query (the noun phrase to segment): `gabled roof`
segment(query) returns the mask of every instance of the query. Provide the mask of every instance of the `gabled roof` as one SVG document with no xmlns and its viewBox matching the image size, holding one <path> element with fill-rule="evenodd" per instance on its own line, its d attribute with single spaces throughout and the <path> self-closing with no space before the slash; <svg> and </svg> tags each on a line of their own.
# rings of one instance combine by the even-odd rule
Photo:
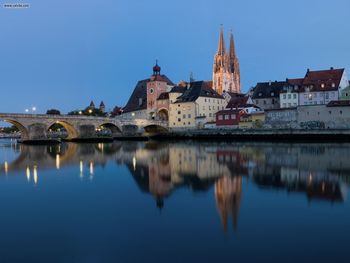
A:
<svg viewBox="0 0 350 263">
<path fill-rule="evenodd" d="M 172 86 L 176 85 L 165 75 L 152 75 L 150 79 L 150 80 L 155 81 L 162 81 L 167 83 L 167 85 Z"/>
<path fill-rule="evenodd" d="M 215 91 L 212 88 L 212 82 L 210 81 L 197 81 L 191 83 L 189 88 L 177 99 L 176 103 L 179 102 L 191 102 L 196 101 L 199 97 L 203 97 L 216 98 L 223 99 L 223 97 Z"/>
<path fill-rule="evenodd" d="M 305 91 L 305 88 L 310 88 L 310 91 L 331 91 L 338 90 L 343 74 L 345 69 L 344 68 L 340 69 L 336 69 L 330 68 L 332 69 L 326 70 L 312 71 L 308 70 L 304 78 L 304 80 L 302 86 L 301 91 Z"/>
<path fill-rule="evenodd" d="M 169 94 L 170 93 L 184 93 L 187 89 L 187 87 L 175 86 L 170 90 Z"/>
<path fill-rule="evenodd" d="M 253 99 L 268 98 L 278 98 L 280 93 L 283 89 L 287 82 L 285 81 L 277 81 L 273 82 L 263 82 L 257 83 L 256 87 L 254 88 L 254 92 L 252 97 Z"/>
<path fill-rule="evenodd" d="M 225 114 L 236 113 L 240 113 L 241 110 L 233 109 L 228 109 L 226 110 L 221 110 L 216 113 L 216 115 Z"/>
<path fill-rule="evenodd" d="M 295 92 L 299 92 L 299 90 L 300 90 L 304 80 L 303 78 L 296 78 L 294 79 L 288 79 L 286 80 L 286 84 L 284 88 L 282 89 L 280 93 Z"/>
<path fill-rule="evenodd" d="M 238 93 L 225 91 L 225 93 L 229 95 L 231 98 L 244 97 L 245 97 L 245 94 L 241 93 Z"/>
<path fill-rule="evenodd" d="M 247 102 L 249 98 L 250 97 L 246 96 L 244 97 L 235 97 L 231 99 L 226 107 L 227 108 L 242 108 L 246 106 L 247 104 Z"/>
<path fill-rule="evenodd" d="M 128 103 L 126 105 L 123 109 L 123 113 L 137 111 L 147 109 L 147 84 L 149 81 L 149 79 L 145 79 L 138 82 L 132 94 L 129 99 Z M 142 99 L 142 104 L 140 104 L 140 99 Z"/>
</svg>

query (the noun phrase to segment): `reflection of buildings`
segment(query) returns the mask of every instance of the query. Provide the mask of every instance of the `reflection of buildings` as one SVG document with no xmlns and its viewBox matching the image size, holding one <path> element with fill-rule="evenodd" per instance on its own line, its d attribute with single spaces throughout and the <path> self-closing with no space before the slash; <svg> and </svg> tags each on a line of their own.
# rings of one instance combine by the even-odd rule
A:
<svg viewBox="0 0 350 263">
<path fill-rule="evenodd" d="M 214 188 L 217 208 L 226 231 L 230 216 L 235 229 L 237 227 L 238 215 L 243 187 L 243 176 L 263 190 L 280 189 L 293 193 L 304 193 L 310 201 L 315 200 L 333 201 L 343 202 L 346 197 L 347 184 L 349 184 L 350 164 L 348 160 L 350 149 L 347 145 L 310 145 L 227 143 L 196 143 L 187 141 L 174 143 L 148 142 L 116 142 L 108 144 L 64 144 L 60 147 L 48 146 L 29 147 L 22 145 L 20 153 L 16 160 L 2 160 L 0 174 L 10 175 L 15 171 L 23 171 L 26 180 L 40 184 L 40 171 L 46 169 L 62 169 L 67 166 L 74 166 L 77 170 L 77 176 L 91 178 L 98 172 L 97 166 L 105 166 L 107 162 L 114 162 L 118 165 L 127 167 L 141 191 L 152 194 L 158 207 L 162 207 L 166 198 L 170 197 L 173 191 L 181 187 L 186 187 L 194 191 L 207 191 Z"/>
<path fill-rule="evenodd" d="M 227 231 L 227 223 L 228 217 L 232 217 L 234 231 L 237 229 L 238 216 L 241 198 L 242 186 L 242 176 L 234 177 L 228 177 L 226 176 L 219 179 L 215 184 L 215 194 L 217 209 L 218 209 L 225 232 Z"/>
</svg>

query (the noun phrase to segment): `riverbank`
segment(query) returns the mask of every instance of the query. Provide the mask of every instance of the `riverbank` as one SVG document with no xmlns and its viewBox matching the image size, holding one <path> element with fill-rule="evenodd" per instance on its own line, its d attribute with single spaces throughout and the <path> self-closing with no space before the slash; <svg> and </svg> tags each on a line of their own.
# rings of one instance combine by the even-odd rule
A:
<svg viewBox="0 0 350 263">
<path fill-rule="evenodd" d="M 150 139 L 157 140 L 190 140 L 221 141 L 271 141 L 304 142 L 350 142 L 350 129 L 338 130 L 312 130 L 308 129 L 302 130 L 284 129 L 286 130 L 258 129 L 251 129 L 243 130 L 239 129 L 233 130 L 211 130 L 207 130 L 179 131 L 166 133 L 150 136 Z"/>
</svg>

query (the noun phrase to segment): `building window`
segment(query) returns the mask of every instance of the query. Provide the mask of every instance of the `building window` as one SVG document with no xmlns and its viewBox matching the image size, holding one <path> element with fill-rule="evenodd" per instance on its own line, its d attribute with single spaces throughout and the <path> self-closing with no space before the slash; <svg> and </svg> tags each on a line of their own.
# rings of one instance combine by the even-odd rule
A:
<svg viewBox="0 0 350 263">
<path fill-rule="evenodd" d="M 186 117 L 186 114 L 183 114 L 183 119 L 187 118 Z"/>
<path fill-rule="evenodd" d="M 181 118 L 178 118 L 178 122 L 181 122 Z"/>
<path fill-rule="evenodd" d="M 209 110 L 211 110 L 211 106 L 209 106 Z"/>
<path fill-rule="evenodd" d="M 263 104 L 266 105 L 266 101 L 264 99 Z"/>
<path fill-rule="evenodd" d="M 212 113 L 209 113 L 209 117 L 212 117 Z"/>
<path fill-rule="evenodd" d="M 286 99 L 286 94 L 283 94 L 283 99 Z"/>
<path fill-rule="evenodd" d="M 274 96 L 274 92 L 271 92 L 271 96 L 273 97 Z"/>
<path fill-rule="evenodd" d="M 181 111 L 178 111 L 178 114 L 181 114 Z"/>
<path fill-rule="evenodd" d="M 291 99 L 291 94 L 288 94 L 288 99 Z"/>
<path fill-rule="evenodd" d="M 232 120 L 236 119 L 236 115 L 235 114 L 231 114 L 231 119 L 234 119 Z"/>
<path fill-rule="evenodd" d="M 321 86 L 321 88 L 324 88 L 325 86 L 326 85 L 322 83 Z"/>
<path fill-rule="evenodd" d="M 283 103 L 282 107 L 285 108 L 286 107 L 286 103 Z"/>
<path fill-rule="evenodd" d="M 342 111 L 340 109 L 340 114 L 342 114 Z"/>
<path fill-rule="evenodd" d="M 192 123 L 188 122 L 188 126 L 189 125 Z"/>
<path fill-rule="evenodd" d="M 332 88 L 336 87 L 335 86 L 335 83 L 332 83 Z"/>
<path fill-rule="evenodd" d="M 258 96 L 261 97 L 262 95 L 262 93 L 259 93 Z"/>
<path fill-rule="evenodd" d="M 330 114 L 333 112 L 329 111 L 329 115 Z"/>
<path fill-rule="evenodd" d="M 329 93 L 326 93 L 325 95 L 325 99 L 329 99 Z"/>
<path fill-rule="evenodd" d="M 293 99 L 296 99 L 297 97 L 297 95 L 295 94 L 293 94 Z"/>
<path fill-rule="evenodd" d="M 191 118 L 191 114 L 188 114 L 188 118 Z"/>
<path fill-rule="evenodd" d="M 229 115 L 227 115 L 225 114 L 224 118 L 225 116 L 225 120 L 229 120 Z"/>
<path fill-rule="evenodd" d="M 205 102 L 207 102 L 207 99 L 205 97 Z"/>
<path fill-rule="evenodd" d="M 312 100 L 312 96 L 311 92 L 308 96 L 308 99 L 311 100 Z"/>
<path fill-rule="evenodd" d="M 223 116 L 221 115 L 219 115 L 218 118 L 218 120 L 223 120 Z"/>
</svg>

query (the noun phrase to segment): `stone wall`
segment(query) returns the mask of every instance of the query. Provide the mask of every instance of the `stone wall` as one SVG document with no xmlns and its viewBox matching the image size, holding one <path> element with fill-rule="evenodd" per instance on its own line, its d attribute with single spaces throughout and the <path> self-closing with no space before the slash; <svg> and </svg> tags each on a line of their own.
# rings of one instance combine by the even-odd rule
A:
<svg viewBox="0 0 350 263">
<path fill-rule="evenodd" d="M 339 129 L 350 128 L 350 106 L 336 107 L 328 107 L 324 105 L 316 105 L 314 106 L 302 106 L 298 107 L 298 121 L 301 128 L 311 128 L 332 129 Z"/>
<path fill-rule="evenodd" d="M 269 110 L 265 111 L 265 123 L 264 127 L 266 128 L 285 129 L 294 128 L 298 128 L 298 113 L 296 108 L 289 108 L 287 109 Z"/>
<path fill-rule="evenodd" d="M 283 109 L 275 110 L 270 110 L 265 112 L 265 121 L 264 128 L 285 129 L 350 129 L 350 106 L 327 107 L 326 105 L 311 105 L 309 106 L 300 106 L 296 108 Z"/>
</svg>

